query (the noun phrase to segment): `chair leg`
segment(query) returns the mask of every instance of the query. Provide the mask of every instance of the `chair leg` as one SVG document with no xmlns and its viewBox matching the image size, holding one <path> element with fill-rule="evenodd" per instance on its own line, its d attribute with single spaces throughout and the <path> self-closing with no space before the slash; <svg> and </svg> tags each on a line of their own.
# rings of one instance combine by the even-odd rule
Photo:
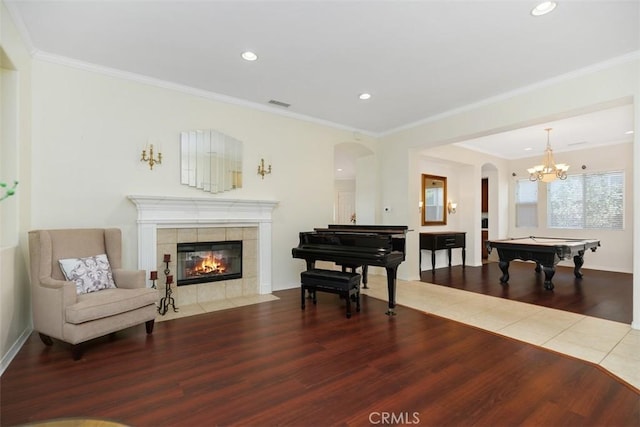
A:
<svg viewBox="0 0 640 427">
<path fill-rule="evenodd" d="M 82 344 L 81 343 L 79 344 L 72 345 L 72 350 L 71 348 L 73 360 L 76 361 L 80 360 L 82 356 L 83 350 Z"/>
<path fill-rule="evenodd" d="M 52 341 L 51 337 L 48 336 L 42 333 L 39 333 L 39 336 L 41 340 L 46 346 L 50 346 L 53 345 L 53 341 Z"/>
<path fill-rule="evenodd" d="M 146 331 L 147 334 L 152 334 L 154 328 L 154 324 L 155 320 L 150 320 L 145 323 Z"/>
</svg>

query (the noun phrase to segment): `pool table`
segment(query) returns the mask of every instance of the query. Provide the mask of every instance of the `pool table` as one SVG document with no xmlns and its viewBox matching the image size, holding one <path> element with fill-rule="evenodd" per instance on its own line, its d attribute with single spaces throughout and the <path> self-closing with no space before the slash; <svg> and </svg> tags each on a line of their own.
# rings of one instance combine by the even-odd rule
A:
<svg viewBox="0 0 640 427">
<path fill-rule="evenodd" d="M 600 245 L 600 241 L 595 239 L 572 239 L 529 236 L 531 237 L 513 238 L 501 240 L 490 240 L 485 243 L 489 254 L 494 247 L 498 252 L 499 258 L 499 267 L 503 274 L 500 281 L 503 285 L 509 281 L 509 262 L 513 260 L 518 259 L 536 262 L 536 272 L 543 270 L 545 275 L 544 288 L 552 291 L 554 287 L 552 280 L 555 273 L 555 267 L 559 261 L 573 257 L 575 277 L 582 278 L 580 270 L 584 262 L 583 257 L 585 252 L 589 249 L 594 253 Z"/>
</svg>

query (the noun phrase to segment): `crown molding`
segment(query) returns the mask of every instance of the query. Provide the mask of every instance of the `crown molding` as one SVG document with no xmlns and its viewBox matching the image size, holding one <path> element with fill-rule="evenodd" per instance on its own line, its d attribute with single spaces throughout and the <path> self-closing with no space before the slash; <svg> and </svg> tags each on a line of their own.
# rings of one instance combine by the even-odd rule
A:
<svg viewBox="0 0 640 427">
<path fill-rule="evenodd" d="M 33 58 L 43 61 L 117 78 L 174 91 L 215 101 L 239 106 L 316 124 L 350 132 L 358 132 L 373 137 L 377 136 L 367 131 L 297 113 L 286 111 L 273 107 L 197 88 L 139 74 L 103 66 L 79 60 L 34 49 Z"/>
<path fill-rule="evenodd" d="M 17 7 L 13 1 L 3 1 L 2 3 L 4 4 L 12 20 L 18 31 L 18 33 L 24 43 L 27 50 L 31 55 L 33 57 L 37 50 L 34 45 L 26 26 L 19 11 Z"/>
<path fill-rule="evenodd" d="M 502 101 L 556 84 L 565 81 L 590 74 L 616 66 L 630 62 L 640 60 L 640 51 L 636 51 L 620 56 L 554 77 L 504 93 L 473 103 L 437 114 L 378 134 L 377 137 L 381 138 L 406 130 L 454 116 L 463 113 Z"/>
</svg>

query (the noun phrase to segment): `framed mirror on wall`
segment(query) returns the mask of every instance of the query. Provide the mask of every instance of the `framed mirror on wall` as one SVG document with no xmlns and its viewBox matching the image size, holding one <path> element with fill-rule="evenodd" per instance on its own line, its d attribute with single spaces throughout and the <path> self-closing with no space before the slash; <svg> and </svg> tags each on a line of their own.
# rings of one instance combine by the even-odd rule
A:
<svg viewBox="0 0 640 427">
<path fill-rule="evenodd" d="M 426 174 L 422 174 L 422 188 L 420 205 L 422 208 L 421 218 L 422 217 L 422 226 L 442 225 L 446 225 L 447 221 L 447 212 L 446 208 L 447 192 L 447 178 L 440 176 Z"/>
</svg>

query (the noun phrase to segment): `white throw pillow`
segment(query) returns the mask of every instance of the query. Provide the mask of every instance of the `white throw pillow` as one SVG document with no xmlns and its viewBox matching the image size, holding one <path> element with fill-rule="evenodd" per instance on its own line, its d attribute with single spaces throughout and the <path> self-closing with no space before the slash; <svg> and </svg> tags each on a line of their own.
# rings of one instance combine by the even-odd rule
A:
<svg viewBox="0 0 640 427">
<path fill-rule="evenodd" d="M 105 253 L 91 257 L 63 259 L 59 260 L 59 264 L 67 281 L 75 281 L 77 294 L 83 294 L 116 287 L 114 282 L 112 273 L 108 259 Z"/>
</svg>

